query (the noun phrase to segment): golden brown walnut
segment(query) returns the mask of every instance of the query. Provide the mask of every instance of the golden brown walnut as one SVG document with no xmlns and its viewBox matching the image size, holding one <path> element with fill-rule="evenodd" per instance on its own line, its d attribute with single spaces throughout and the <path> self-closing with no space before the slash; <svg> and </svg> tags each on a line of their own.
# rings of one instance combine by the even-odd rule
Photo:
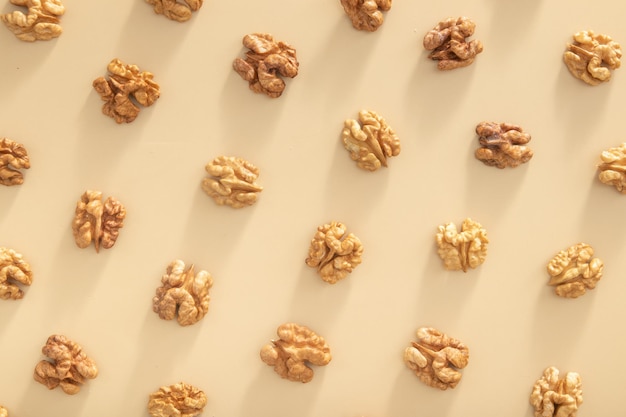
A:
<svg viewBox="0 0 626 417">
<path fill-rule="evenodd" d="M 425 35 L 423 43 L 425 49 L 432 52 L 427 56 L 433 60 L 438 61 L 438 70 L 450 70 L 470 65 L 474 60 L 477 54 L 483 52 L 483 46 L 480 41 L 474 40 L 467 42 L 467 38 L 473 35 L 475 30 L 475 23 L 466 17 L 461 17 L 457 18 L 449 18 L 441 22 Z"/>
<path fill-rule="evenodd" d="M 16 284 L 21 284 L 27 286 L 31 285 L 32 281 L 32 273 L 30 265 L 24 261 L 22 255 L 11 249 L 0 247 L 0 299 L 11 299 L 15 300 L 23 298 L 25 292 Z"/>
<path fill-rule="evenodd" d="M 590 85 L 594 86 L 610 80 L 611 76 L 611 71 L 620 67 L 621 63 L 620 59 L 622 55 L 621 46 L 609 36 L 595 33 L 592 30 L 577 32 L 573 37 L 575 43 L 568 43 L 564 55 L 564 61 L 568 69 L 572 75 Z"/>
<path fill-rule="evenodd" d="M 148 408 L 149 414 L 153 417 L 192 417 L 200 415 L 207 403 L 207 398 L 204 392 L 198 388 L 183 382 L 168 386 L 163 386 L 149 396 Z"/>
<path fill-rule="evenodd" d="M 0 405 L 0 417 L 8 417 L 8 410 L 4 407 Z"/>
<path fill-rule="evenodd" d="M 412 342 L 410 347 L 406 348 L 404 352 L 404 362 L 423 382 L 430 386 L 443 390 L 456 387 L 462 376 L 460 370 L 467 366 L 469 358 L 469 348 L 458 340 L 448 336 L 437 329 L 426 327 L 417 329 L 417 342 Z"/>
<path fill-rule="evenodd" d="M 318 227 L 316 233 L 311 241 L 309 250 L 309 254 L 305 261 L 308 266 L 317 268 L 319 274 L 324 281 L 333 284 L 343 279 L 357 267 L 362 261 L 363 247 L 360 240 L 350 232 L 348 235 L 346 226 L 339 222 L 333 221 L 329 224 L 325 224 Z"/>
<path fill-rule="evenodd" d="M 377 30 L 383 23 L 383 11 L 389 11 L 392 4 L 392 0 L 340 0 L 345 12 L 351 20 L 353 27 L 359 30 L 364 30 L 372 32 Z"/>
<path fill-rule="evenodd" d="M 93 242 L 97 253 L 101 247 L 107 249 L 111 248 L 115 243 L 119 235 L 119 229 L 123 227 L 123 222 L 126 215 L 126 211 L 123 205 L 119 201 L 112 197 L 108 197 L 106 201 L 102 202 L 102 193 L 98 191 L 87 190 L 82 195 L 76 206 L 74 219 L 72 224 L 72 228 L 76 244 L 80 248 L 85 248 Z"/>
<path fill-rule="evenodd" d="M 49 40 L 60 36 L 62 32 L 62 28 L 60 25 L 60 17 L 65 13 L 65 8 L 60 0 L 9 0 L 13 4 L 19 6 L 27 7 L 28 10 L 26 14 L 20 11 L 15 11 L 11 13 L 1 15 L 0 18 L 5 24 L 15 35 L 18 39 L 29 42 L 33 42 L 39 40 Z"/>
<path fill-rule="evenodd" d="M 82 385 L 89 379 L 93 379 L 98 375 L 98 370 L 93 360 L 87 356 L 79 345 L 62 335 L 53 335 L 48 338 L 45 346 L 42 349 L 42 353 L 50 360 L 43 360 L 38 363 L 35 369 L 34 375 L 34 379 L 51 389 L 60 386 L 65 393 L 72 395 L 78 393 Z"/>
<path fill-rule="evenodd" d="M 30 168 L 30 161 L 26 150 L 24 146 L 7 138 L 0 138 L 0 184 L 8 186 L 23 184 L 24 180 L 23 175 L 18 169 L 26 169 Z"/>
<path fill-rule="evenodd" d="M 556 294 L 562 297 L 569 298 L 576 298 L 586 293 L 587 289 L 593 289 L 602 276 L 603 272 L 603 262 L 597 258 L 593 258 L 594 253 L 593 249 L 590 245 L 583 243 L 579 243 L 570 247 L 566 250 L 560 251 L 548 264 L 547 268 L 550 278 L 549 285 L 554 286 Z"/>
<path fill-rule="evenodd" d="M 439 226 L 436 236 L 436 240 L 438 247 L 438 253 L 444 263 L 445 270 L 462 270 L 466 272 L 468 268 L 476 268 L 484 262 L 487 254 L 487 245 L 489 242 L 486 231 L 479 223 L 468 218 L 463 221 L 460 233 L 454 223 L 449 223 Z"/>
<path fill-rule="evenodd" d="M 182 22 L 189 20 L 192 16 L 192 12 L 199 10 L 203 3 L 203 0 L 186 0 L 182 1 L 172 0 L 146 0 L 147 3 L 154 6 L 155 13 L 163 15 L 171 20 Z"/>
<path fill-rule="evenodd" d="M 249 162 L 241 158 L 233 157 L 219 156 L 204 167 L 210 177 L 203 179 L 202 188 L 205 192 L 215 200 L 218 205 L 228 205 L 234 208 L 240 208 L 252 205 L 256 202 L 258 198 L 257 194 L 264 189 L 256 183 L 259 173 L 259 169 Z"/>
<path fill-rule="evenodd" d="M 599 179 L 602 183 L 613 186 L 620 192 L 626 194 L 626 143 L 622 143 L 620 146 L 612 148 L 602 152 L 601 157 L 602 163 L 598 165 L 599 173 Z"/>
<path fill-rule="evenodd" d="M 534 409 L 534 417 L 576 417 L 578 408 L 583 403 L 582 388 L 582 383 L 580 375 L 574 372 L 569 372 L 561 379 L 557 367 L 548 367 L 544 372 L 542 378 L 536 381 L 531 393 L 530 402 Z"/>
<path fill-rule="evenodd" d="M 372 171 L 376 171 L 382 166 L 387 167 L 387 158 L 399 155 L 401 150 L 400 141 L 396 134 L 387 124 L 386 120 L 373 111 L 363 110 L 358 113 L 359 120 L 349 119 L 345 120 L 341 136 L 345 148 L 349 151 L 351 159 L 356 161 L 358 167 L 365 170 Z"/>
<path fill-rule="evenodd" d="M 245 59 L 236 58 L 233 63 L 233 68 L 244 80 L 249 82 L 249 88 L 256 93 L 263 93 L 272 98 L 278 98 L 283 92 L 286 85 L 281 77 L 294 78 L 298 73 L 299 63 L 296 56 L 296 50 L 290 45 L 281 41 L 275 41 L 272 35 L 265 33 L 254 33 L 243 36 L 243 44 L 248 50 Z"/>
<path fill-rule="evenodd" d="M 277 332 L 280 340 L 275 340 L 261 348 L 260 355 L 263 362 L 274 367 L 275 372 L 282 377 L 291 381 L 306 383 L 312 380 L 314 373 L 308 364 L 323 366 L 328 364 L 332 358 L 329 347 L 323 338 L 307 327 L 293 323 L 286 323 L 279 326 Z"/>
<path fill-rule="evenodd" d="M 529 161 L 533 157 L 533 152 L 526 144 L 531 140 L 531 136 L 523 131 L 519 126 L 506 123 L 482 122 L 477 125 L 476 129 L 481 147 L 476 150 L 475 157 L 484 163 L 489 166 L 494 166 L 501 169 L 508 167 L 516 167 L 521 164 Z"/>
<path fill-rule="evenodd" d="M 193 264 L 186 269 L 184 261 L 176 260 L 169 264 L 161 280 L 162 285 L 157 288 L 155 297 L 153 299 L 153 311 L 157 313 L 161 319 L 170 320 L 177 318 L 178 323 L 182 326 L 194 324 L 204 317 L 208 311 L 210 298 L 209 291 L 213 283 L 211 275 L 206 271 L 202 270 L 195 273 Z"/>
<path fill-rule="evenodd" d="M 127 65 L 115 57 L 107 66 L 109 73 L 108 78 L 100 77 L 93 81 L 93 86 L 96 91 L 104 102 L 102 112 L 106 115 L 113 118 L 118 124 L 125 123 L 129 123 L 135 120 L 141 110 L 136 103 L 146 107 L 151 106 L 160 96 L 160 88 L 158 84 L 153 81 L 153 74 L 145 71 L 140 71 L 136 65 Z"/>
</svg>

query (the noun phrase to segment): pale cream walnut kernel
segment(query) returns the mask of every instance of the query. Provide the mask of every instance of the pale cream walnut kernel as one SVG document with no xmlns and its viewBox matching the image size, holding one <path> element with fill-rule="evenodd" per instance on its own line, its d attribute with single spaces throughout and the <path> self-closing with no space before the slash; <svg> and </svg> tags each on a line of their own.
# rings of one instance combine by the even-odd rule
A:
<svg viewBox="0 0 626 417">
<path fill-rule="evenodd" d="M 523 131 L 519 126 L 506 123 L 482 122 L 476 126 L 476 132 L 479 137 L 479 144 L 482 146 L 476 150 L 475 157 L 488 166 L 494 166 L 501 169 L 508 167 L 516 167 L 521 164 L 529 161 L 533 157 L 533 152 L 526 144 L 531 140 L 531 136 Z"/>
<path fill-rule="evenodd" d="M 305 261 L 308 266 L 316 268 L 322 279 L 330 284 L 334 284 L 348 276 L 362 261 L 363 246 L 361 242 L 356 236 L 351 233 L 348 234 L 346 226 L 339 222 L 333 221 L 329 224 L 325 224 L 318 227 L 316 233 L 311 241 L 309 250 L 309 254 Z"/>
<path fill-rule="evenodd" d="M 568 69 L 572 75 L 590 85 L 594 86 L 610 80 L 611 76 L 611 71 L 620 67 L 622 52 L 620 44 L 615 41 L 609 36 L 601 34 L 597 34 L 590 30 L 576 33 L 573 37 L 574 43 L 568 43 L 563 58 Z"/>
<path fill-rule="evenodd" d="M 24 182 L 23 174 L 18 170 L 22 169 L 26 169 L 30 168 L 30 161 L 26 150 L 24 146 L 7 138 L 0 138 L 0 184 L 8 186 L 19 185 Z"/>
<path fill-rule="evenodd" d="M 181 326 L 186 326 L 194 324 L 204 317 L 208 311 L 210 298 L 209 291 L 213 283 L 211 275 L 205 270 L 195 272 L 193 264 L 187 268 L 182 260 L 175 260 L 169 264 L 161 280 L 162 285 L 157 288 L 155 297 L 153 299 L 153 311 L 157 313 L 161 319 L 168 320 L 176 319 Z"/>
<path fill-rule="evenodd" d="M 468 42 L 466 39 L 473 35 L 476 27 L 475 23 L 466 17 L 461 17 L 457 18 L 449 18 L 441 22 L 426 34 L 423 41 L 423 45 L 426 50 L 431 51 L 428 56 L 430 59 L 438 61 L 438 70 L 450 70 L 470 65 L 474 60 L 477 54 L 483 52 L 483 46 L 481 42 L 477 40 L 472 40 Z"/>
<path fill-rule="evenodd" d="M 102 202 L 102 193 L 98 191 L 86 190 L 77 203 L 72 228 L 76 244 L 80 248 L 86 248 L 93 242 L 97 253 L 101 247 L 108 249 L 114 245 L 119 235 L 119 229 L 123 227 L 123 222 L 126 215 L 126 211 L 123 205 L 119 201 L 112 197 L 108 197 L 106 201 Z"/>
<path fill-rule="evenodd" d="M 24 261 L 22 255 L 11 249 L 0 246 L 0 299 L 6 300 L 11 299 L 15 300 L 23 298 L 24 294 L 23 290 L 17 284 L 28 286 L 32 284 L 32 273 L 30 265 Z"/>
<path fill-rule="evenodd" d="M 307 327 L 293 323 L 286 323 L 278 326 L 277 333 L 280 338 L 264 346 L 260 351 L 260 355 L 263 362 L 274 367 L 275 372 L 283 378 L 296 382 L 308 383 L 312 380 L 314 373 L 308 364 L 319 366 L 327 365 L 332 359 L 329 346 L 323 338 Z"/>
<path fill-rule="evenodd" d="M 6 408 L 0 405 L 0 417 L 7 417 L 9 416 L 8 411 Z"/>
<path fill-rule="evenodd" d="M 202 180 L 202 188 L 207 194 L 213 198 L 218 205 L 228 205 L 234 208 L 240 208 L 252 205 L 257 201 L 259 195 L 256 195 L 264 189 L 256 183 L 259 174 L 259 169 L 251 163 L 241 158 L 233 157 L 219 156 L 206 165 L 205 169 L 210 176 Z"/>
<path fill-rule="evenodd" d="M 476 268 L 484 262 L 487 254 L 487 245 L 489 242 L 486 231 L 479 223 L 468 218 L 463 221 L 460 233 L 454 223 L 449 223 L 439 226 L 436 236 L 436 241 L 438 248 L 438 254 L 443 261 L 445 269 L 450 270 L 462 270 L 465 272 L 470 268 Z"/>
<path fill-rule="evenodd" d="M 599 173 L 599 180 L 605 184 L 614 186 L 621 193 L 626 194 L 626 143 L 622 143 L 620 146 L 609 149 L 601 153 L 601 159 L 602 163 L 598 165 Z"/>
<path fill-rule="evenodd" d="M 567 298 L 576 298 L 586 293 L 587 290 L 595 288 L 603 273 L 603 262 L 597 258 L 593 258 L 594 253 L 593 249 L 590 245 L 583 243 L 579 243 L 570 247 L 566 250 L 561 251 L 548 263 L 547 270 L 550 276 L 549 285 L 554 286 L 556 295 Z"/>
<path fill-rule="evenodd" d="M 296 50 L 290 45 L 281 41 L 275 41 L 272 35 L 265 33 L 254 33 L 243 36 L 243 44 L 248 50 L 245 59 L 236 58 L 233 63 L 233 68 L 244 80 L 249 82 L 249 88 L 256 93 L 263 93 L 272 98 L 276 98 L 282 95 L 286 85 L 281 77 L 294 78 L 298 73 L 299 63 L 296 56 Z"/>
<path fill-rule="evenodd" d="M 98 370 L 94 361 L 86 355 L 79 345 L 62 335 L 52 335 L 48 339 L 45 345 L 42 349 L 42 353 L 50 360 L 41 360 L 35 368 L 34 379 L 44 385 L 49 389 L 53 389 L 59 386 L 66 393 L 72 395 L 78 393 L 81 387 L 87 380 L 96 378 Z"/>
<path fill-rule="evenodd" d="M 137 104 L 146 107 L 151 106 L 160 96 L 160 87 L 153 79 L 153 74 L 139 69 L 136 65 L 129 65 L 116 58 L 108 64 L 108 78 L 99 77 L 93 81 L 93 87 L 104 102 L 102 112 L 113 119 L 118 123 L 129 123 L 135 120 L 141 110 Z"/>
<path fill-rule="evenodd" d="M 345 120 L 341 136 L 344 146 L 350 153 L 350 158 L 356 162 L 359 168 L 370 171 L 376 171 L 382 166 L 387 167 L 387 159 L 391 157 L 399 155 L 401 150 L 400 141 L 396 134 L 387 124 L 386 120 L 373 111 L 363 110 L 359 112 L 358 120 L 350 119 Z"/>
<path fill-rule="evenodd" d="M 147 3 L 154 6 L 154 10 L 156 14 L 160 14 L 171 20 L 182 22 L 189 20 L 192 16 L 192 12 L 198 11 L 203 4 L 203 0 L 186 0 L 182 1 L 172 0 L 146 0 Z"/>
<path fill-rule="evenodd" d="M 5 24 L 15 35 L 19 39 L 23 41 L 32 42 L 39 40 L 50 40 L 60 36 L 62 32 L 62 28 L 60 25 L 60 18 L 65 12 L 65 8 L 60 0 L 9 0 L 12 4 L 29 8 L 26 14 L 20 11 L 15 11 L 11 13 L 1 15 L 0 18 Z"/>
<path fill-rule="evenodd" d="M 579 406 L 583 403 L 582 388 L 582 381 L 580 375 L 574 372 L 569 372 L 561 379 L 559 370 L 555 367 L 548 367 L 544 372 L 542 378 L 538 379 L 533 387 L 530 397 L 530 403 L 534 408 L 534 417 L 576 417 Z"/>
<path fill-rule="evenodd" d="M 440 331 L 430 327 L 422 327 L 417 330 L 417 342 L 412 342 L 410 347 L 406 348 L 404 352 L 404 361 L 407 367 L 413 371 L 425 384 L 443 390 L 456 387 L 462 376 L 460 370 L 467 366 L 469 359 L 469 350 L 467 346 L 458 340 L 448 336 Z"/>
<path fill-rule="evenodd" d="M 149 414 L 153 417 L 194 417 L 201 414 L 208 401 L 205 393 L 195 386 L 182 382 L 168 386 L 163 386 L 149 396 L 148 409 Z"/>
<path fill-rule="evenodd" d="M 392 0 L 340 0 L 345 12 L 351 20 L 352 24 L 355 29 L 368 31 L 372 32 L 377 30 L 383 23 L 384 17 L 382 12 L 391 10 Z"/>
</svg>

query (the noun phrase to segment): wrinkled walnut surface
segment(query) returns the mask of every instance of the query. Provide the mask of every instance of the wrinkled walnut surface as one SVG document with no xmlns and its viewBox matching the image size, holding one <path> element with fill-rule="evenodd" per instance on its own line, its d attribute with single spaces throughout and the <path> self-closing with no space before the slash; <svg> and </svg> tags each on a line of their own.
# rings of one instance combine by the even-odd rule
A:
<svg viewBox="0 0 626 417">
<path fill-rule="evenodd" d="M 0 15 L 0 18 L 5 24 L 15 35 L 18 39 L 29 42 L 33 42 L 39 40 L 49 40 L 60 36 L 62 32 L 62 28 L 60 25 L 60 17 L 65 13 L 65 8 L 60 0 L 9 0 L 14 5 L 27 7 L 28 10 L 26 14 L 20 11 L 15 11 L 11 13 Z"/>
<path fill-rule="evenodd" d="M 106 115 L 114 119 L 117 123 L 129 123 L 135 120 L 141 110 L 136 103 L 146 107 L 151 106 L 160 96 L 160 88 L 158 84 L 153 81 L 153 74 L 145 71 L 140 71 L 136 65 L 128 65 L 116 58 L 109 63 L 107 68 L 109 72 L 108 78 L 103 77 L 99 77 L 93 81 L 93 86 L 96 91 L 104 102 L 102 112 Z"/>
<path fill-rule="evenodd" d="M 202 183 L 202 189 L 215 200 L 218 205 L 228 205 L 234 208 L 240 208 L 252 205 L 256 202 L 258 198 L 257 194 L 264 189 L 256 183 L 259 173 L 259 169 L 249 162 L 241 158 L 221 156 L 214 159 L 213 161 L 206 165 L 205 169 L 210 177 L 204 179 Z"/>
<path fill-rule="evenodd" d="M 182 22 L 189 20 L 192 16 L 192 12 L 199 10 L 203 3 L 203 0 L 186 0 L 182 1 L 172 0 L 146 0 L 147 3 L 154 6 L 155 13 L 163 15 L 171 20 Z"/>
<path fill-rule="evenodd" d="M 0 184 L 9 186 L 22 184 L 24 181 L 23 174 L 18 170 L 30 168 L 30 161 L 26 150 L 24 146 L 7 138 L 0 138 Z"/>
<path fill-rule="evenodd" d="M 351 233 L 347 234 L 347 229 L 345 225 L 339 222 L 334 221 L 329 224 L 325 224 L 318 227 L 316 233 L 311 241 L 308 258 L 305 261 L 308 266 L 317 268 L 319 274 L 324 281 L 333 284 L 346 277 L 357 266 L 361 263 L 362 259 L 363 247 L 359 239 Z"/>
<path fill-rule="evenodd" d="M 282 377 L 291 381 L 306 383 L 311 381 L 314 375 L 313 371 L 307 364 L 322 366 L 327 365 L 332 359 L 329 347 L 324 339 L 307 327 L 293 323 L 286 323 L 278 326 L 277 333 L 280 338 L 264 346 L 260 351 L 260 355 L 263 362 L 274 367 L 275 372 Z"/>
<path fill-rule="evenodd" d="M 456 339 L 450 337 L 436 329 L 427 327 L 417 329 L 417 342 L 412 342 L 412 346 L 406 348 L 404 354 L 404 362 L 423 382 L 430 386 L 443 390 L 456 387 L 462 376 L 459 370 L 467 366 L 469 358 L 469 348 Z"/>
<path fill-rule="evenodd" d="M 272 98 L 276 98 L 282 95 L 286 85 L 281 77 L 294 78 L 298 73 L 299 63 L 296 56 L 296 50 L 290 45 L 281 41 L 275 41 L 272 35 L 265 33 L 254 33 L 243 36 L 243 44 L 248 50 L 245 59 L 236 58 L 233 63 L 233 68 L 244 80 L 249 82 L 249 88 L 256 93 L 263 93 Z"/>
<path fill-rule="evenodd" d="M 51 389 L 60 386 L 65 393 L 72 395 L 79 392 L 81 385 L 85 383 L 87 379 L 93 379 L 98 375 L 98 370 L 93 360 L 87 356 L 79 345 L 62 335 L 53 335 L 48 338 L 45 346 L 42 349 L 42 353 L 50 360 L 43 360 L 38 363 L 35 369 L 34 375 L 34 379 Z"/>
<path fill-rule="evenodd" d="M 445 270 L 462 270 L 466 272 L 468 268 L 476 268 L 484 262 L 487 254 L 487 245 L 489 242 L 486 231 L 479 223 L 468 218 L 464 220 L 460 233 L 454 223 L 450 223 L 438 226 L 438 232 L 436 235 L 436 240 L 438 247 L 438 253 L 444 263 Z"/>
<path fill-rule="evenodd" d="M 193 264 L 187 268 L 182 260 L 175 260 L 168 265 L 166 272 L 161 279 L 162 286 L 157 288 L 155 297 L 153 299 L 153 309 L 163 320 L 170 320 L 177 318 L 178 323 L 183 326 L 194 324 L 204 317 L 208 311 L 210 298 L 209 291 L 213 283 L 211 275 L 206 271 L 202 270 L 195 273 Z"/>
<path fill-rule="evenodd" d="M 148 409 L 149 413 L 152 417 L 192 417 L 200 415 L 207 403 L 207 398 L 204 392 L 198 388 L 183 382 L 172 385 L 160 387 L 159 390 L 149 395 Z"/>
<path fill-rule="evenodd" d="M 576 298 L 586 293 L 587 289 L 593 289 L 602 276 L 603 272 L 603 262 L 597 258 L 593 258 L 594 251 L 592 247 L 584 243 L 579 243 L 570 247 L 566 250 L 560 251 L 548 264 L 547 268 L 550 278 L 549 285 L 555 286 L 555 291 L 557 295 L 567 298 Z"/>
<path fill-rule="evenodd" d="M 119 229 L 123 227 L 123 221 L 126 215 L 125 207 L 113 197 L 108 197 L 106 201 L 102 202 L 102 193 L 98 191 L 86 190 L 77 203 L 72 228 L 76 244 L 80 248 L 85 248 L 93 242 L 97 253 L 101 247 L 108 249 L 114 245 L 119 235 Z"/>
<path fill-rule="evenodd" d="M 549 367 L 544 372 L 542 378 L 536 381 L 531 393 L 530 402 L 534 409 L 534 417 L 576 417 L 578 408 L 583 403 L 582 388 L 582 383 L 580 375 L 574 372 L 569 372 L 561 379 L 557 367 Z"/>
<path fill-rule="evenodd" d="M 32 273 L 30 265 L 24 261 L 22 255 L 11 249 L 0 247 L 0 299 L 11 299 L 15 300 L 23 298 L 24 292 L 17 284 L 28 286 L 32 284 Z"/>
<path fill-rule="evenodd" d="M 358 167 L 369 171 L 376 171 L 382 166 L 387 167 L 387 158 L 399 155 L 401 148 L 399 139 L 383 118 L 373 111 L 363 110 L 359 112 L 359 120 L 349 119 L 345 120 L 341 136 L 345 148 L 349 151 L 351 159 L 356 161 Z"/>
<path fill-rule="evenodd" d="M 431 51 L 428 57 L 433 60 L 438 61 L 438 70 L 449 70 L 467 66 L 473 62 L 477 54 L 483 51 L 483 46 L 480 41 L 474 40 L 467 42 L 467 38 L 474 34 L 475 27 L 475 23 L 466 17 L 461 17 L 457 18 L 449 18 L 441 22 L 426 34 L 423 41 L 424 49 Z"/>
<path fill-rule="evenodd" d="M 496 167 L 502 169 L 506 167 L 515 167 L 530 160 L 533 155 L 533 151 L 526 144 L 530 141 L 531 136 L 523 131 L 522 127 L 506 123 L 482 122 L 476 126 L 476 132 L 479 137 L 479 144 L 482 146 L 476 150 L 475 157 L 487 165 Z"/>
<path fill-rule="evenodd" d="M 611 76 L 611 71 L 620 67 L 621 63 L 620 59 L 622 55 L 621 46 L 609 36 L 595 33 L 592 30 L 577 32 L 573 37 L 575 43 L 568 43 L 563 58 L 568 69 L 572 75 L 590 85 L 594 86 L 610 80 Z"/>
<path fill-rule="evenodd" d="M 351 20 L 353 27 L 359 30 L 363 30 L 372 32 L 377 30 L 383 23 L 384 18 L 382 12 L 391 10 L 392 0 L 340 0 L 345 12 Z"/>
<path fill-rule="evenodd" d="M 622 143 L 620 146 L 612 148 L 602 152 L 601 157 L 602 163 L 598 165 L 599 173 L 599 179 L 602 183 L 613 186 L 620 192 L 626 194 L 626 143 Z"/>
</svg>

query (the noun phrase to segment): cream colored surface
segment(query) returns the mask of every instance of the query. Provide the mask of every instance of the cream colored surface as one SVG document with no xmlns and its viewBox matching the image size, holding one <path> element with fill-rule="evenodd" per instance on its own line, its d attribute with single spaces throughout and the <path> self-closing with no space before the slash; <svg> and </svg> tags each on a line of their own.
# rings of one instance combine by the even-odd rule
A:
<svg viewBox="0 0 626 417">
<path fill-rule="evenodd" d="M 626 44 L 625 1 L 501 0 L 426 2 L 396 0 L 377 33 L 356 32 L 338 0 L 207 1 L 187 23 L 176 23 L 156 14 L 144 0 L 66 0 L 62 36 L 50 42 L 24 43 L 0 26 L 0 134 L 26 145 L 33 163 L 22 186 L 0 188 L 0 244 L 22 253 L 33 269 L 33 283 L 21 301 L 0 301 L 0 401 L 13 416 L 52 417 L 147 416 L 148 395 L 162 386 L 184 381 L 205 391 L 209 400 L 203 415 L 211 417 L 292 417 L 533 416 L 529 398 L 533 385 L 547 366 L 581 374 L 584 399 L 580 416 L 620 415 L 625 367 L 625 196 L 598 181 L 596 169 L 602 151 L 625 141 L 626 68 L 617 69 L 608 83 L 593 88 L 572 77 L 561 60 L 565 45 L 576 31 L 593 29 Z M 278 100 L 252 93 L 230 65 L 243 51 L 241 37 L 250 32 L 267 32 L 296 47 L 301 69 Z M 204 319 L 189 328 L 159 319 L 150 302 L 170 259 L 178 259 L 210 272 L 214 279 L 209 310 Z M 284 321 L 306 325 L 326 339 L 334 356 L 329 366 L 317 367 L 312 382 L 300 385 L 280 378 L 259 359 L 259 352 Z M 421 326 L 432 326 L 465 342 L 471 355 L 457 388 L 443 392 L 424 385 L 403 363 L 403 352 Z M 153 73 L 163 96 L 129 125 L 119 125 L 101 113 L 102 102 L 90 85 L 115 57 Z M 385 168 L 373 173 L 358 169 L 339 141 L 343 122 L 363 108 L 382 113 L 402 141 L 402 152 Z M 47 338 L 60 333 L 79 343 L 97 364 L 100 373 L 75 396 L 45 389 L 31 377 Z M 331 286 L 304 263 L 314 228 L 332 220 L 344 221 L 364 244 L 363 262 L 348 278 Z M 124 201 L 128 214 L 115 247 L 100 252 L 75 246 L 71 226 L 76 201 L 86 189 L 95 189 Z M 218 155 L 232 155 L 255 161 L 264 190 L 255 205 L 238 210 L 218 205 L 200 189 L 205 165 Z M 445 17 L 471 16 L 485 49 L 470 67 L 440 73 L 420 44 L 425 33 Z M 598 287 L 578 299 L 560 299 L 548 285 L 547 262 L 561 250 L 577 242 L 589 243 L 606 265 Z M 497 170 L 475 159 L 475 125 L 484 120 L 519 124 L 532 136 L 533 160 L 514 169 Z M 483 224 L 490 240 L 486 263 L 469 272 L 445 271 L 434 244 L 438 225 L 470 217 Z M 0 11 L 14 10 L 5 0 Z"/>
</svg>

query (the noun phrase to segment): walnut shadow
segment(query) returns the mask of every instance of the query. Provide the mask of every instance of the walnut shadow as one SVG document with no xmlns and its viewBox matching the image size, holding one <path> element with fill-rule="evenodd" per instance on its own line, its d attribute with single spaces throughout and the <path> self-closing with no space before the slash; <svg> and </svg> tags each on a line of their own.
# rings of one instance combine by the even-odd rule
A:
<svg viewBox="0 0 626 417">
<path fill-rule="evenodd" d="M 10 211 L 11 207 L 13 207 L 24 184 L 19 185 L 8 187 L 0 185 L 0 221 L 7 217 Z M 25 183 L 28 179 L 28 173 L 24 174 L 25 179 Z"/>
<path fill-rule="evenodd" d="M 402 361 L 402 351 L 408 346 L 401 347 L 398 352 L 398 375 L 391 395 L 388 400 L 387 415 L 392 416 L 412 416 L 421 415 L 440 416 L 442 417 L 448 415 L 454 401 L 454 390 L 450 390 L 442 391 L 424 384 Z M 462 386 L 463 381 L 459 382 Z"/>
</svg>

